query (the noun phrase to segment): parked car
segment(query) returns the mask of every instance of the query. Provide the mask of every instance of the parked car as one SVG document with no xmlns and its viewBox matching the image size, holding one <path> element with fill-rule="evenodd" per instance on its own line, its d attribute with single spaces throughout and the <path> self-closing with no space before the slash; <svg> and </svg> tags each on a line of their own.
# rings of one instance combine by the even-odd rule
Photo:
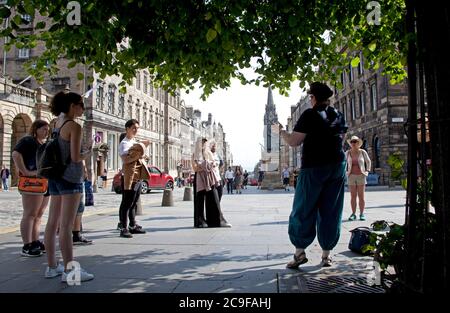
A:
<svg viewBox="0 0 450 313">
<path fill-rule="evenodd" d="M 157 190 L 172 189 L 173 191 L 174 185 L 174 181 L 173 177 L 167 174 L 161 172 L 160 169 L 155 166 L 148 166 L 149 171 L 152 176 L 147 180 L 143 180 L 141 192 L 143 194 L 150 192 L 152 190 Z M 121 187 L 121 177 L 122 175 L 120 171 L 114 176 L 113 181 L 113 189 L 116 193 L 120 194 L 122 192 Z"/>
</svg>

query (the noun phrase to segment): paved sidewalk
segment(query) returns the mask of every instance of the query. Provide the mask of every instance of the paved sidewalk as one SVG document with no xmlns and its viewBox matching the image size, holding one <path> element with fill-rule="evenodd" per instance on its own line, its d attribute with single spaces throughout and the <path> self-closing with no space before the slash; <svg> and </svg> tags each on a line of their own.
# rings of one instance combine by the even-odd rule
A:
<svg viewBox="0 0 450 313">
<path fill-rule="evenodd" d="M 405 191 L 367 191 L 366 210 L 367 221 L 343 222 L 340 242 L 332 253 L 334 264 L 331 268 L 319 268 L 321 250 L 316 241 L 306 250 L 310 261 L 298 270 L 289 270 L 284 267 L 292 256 L 294 250 L 287 235 L 288 220 L 294 192 L 274 191 L 260 191 L 252 188 L 239 195 L 224 195 L 222 202 L 224 214 L 233 228 L 193 229 L 193 213 L 192 202 L 182 202 L 182 189 L 175 191 L 175 207 L 161 207 L 161 193 L 143 195 L 144 215 L 139 216 L 139 223 L 147 230 L 147 234 L 137 235 L 131 239 L 120 238 L 115 228 L 118 220 L 117 211 L 119 196 L 105 192 L 96 200 L 117 203 L 108 210 L 86 217 L 83 223 L 87 236 L 95 241 L 93 245 L 73 247 L 75 258 L 82 266 L 95 275 L 95 280 L 71 287 L 60 282 L 60 278 L 46 279 L 42 276 L 46 265 L 46 256 L 35 258 L 21 257 L 19 253 L 22 246 L 19 231 L 0 235 L 0 292 L 49 292 L 66 293 L 89 292 L 108 292 L 225 293 L 229 292 L 242 293 L 339 292 L 381 292 L 377 289 L 361 285 L 370 272 L 367 268 L 371 258 L 358 256 L 348 250 L 349 230 L 362 225 L 369 226 L 374 220 L 384 219 L 403 224 Z M 345 195 L 344 220 L 350 215 L 349 194 Z"/>
</svg>

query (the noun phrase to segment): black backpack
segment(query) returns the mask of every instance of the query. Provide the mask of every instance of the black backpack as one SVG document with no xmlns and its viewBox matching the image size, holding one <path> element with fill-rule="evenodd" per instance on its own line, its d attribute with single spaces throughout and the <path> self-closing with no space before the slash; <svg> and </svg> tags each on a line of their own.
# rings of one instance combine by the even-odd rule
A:
<svg viewBox="0 0 450 313">
<path fill-rule="evenodd" d="M 51 179 L 60 178 L 64 172 L 68 164 L 68 160 L 63 160 L 58 140 L 60 131 L 64 125 L 68 122 L 73 120 L 66 120 L 61 126 L 58 131 L 53 131 L 51 138 L 39 147 L 36 154 L 37 168 L 37 175 L 44 178 Z"/>
</svg>

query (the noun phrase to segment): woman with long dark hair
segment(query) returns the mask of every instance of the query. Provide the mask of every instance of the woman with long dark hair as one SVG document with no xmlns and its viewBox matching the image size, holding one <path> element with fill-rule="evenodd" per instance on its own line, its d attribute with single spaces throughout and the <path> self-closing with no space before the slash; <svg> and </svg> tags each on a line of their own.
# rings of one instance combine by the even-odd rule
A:
<svg viewBox="0 0 450 313">
<path fill-rule="evenodd" d="M 58 133 L 58 142 L 62 159 L 67 161 L 65 169 L 60 178 L 53 179 L 49 179 L 49 192 L 51 196 L 49 215 L 45 232 L 45 243 L 47 251 L 48 266 L 45 273 L 45 278 L 50 278 L 58 276 L 62 274 L 62 281 L 67 282 L 73 276 L 79 277 L 81 281 L 93 280 L 94 276 L 83 269 L 74 265 L 73 260 L 73 252 L 72 231 L 75 218 L 83 190 L 82 183 L 84 179 L 83 166 L 83 160 L 87 159 L 91 152 L 91 142 L 87 148 L 82 150 L 82 127 L 75 120 L 83 115 L 84 109 L 84 104 L 81 95 L 73 92 L 60 92 L 53 97 L 50 105 L 50 109 L 53 115 L 58 116 L 55 121 L 52 133 Z M 56 256 L 56 234 L 59 225 L 59 242 L 64 265 L 57 263 Z"/>
<path fill-rule="evenodd" d="M 21 234 L 24 245 L 22 249 L 22 255 L 31 257 L 35 256 L 39 256 L 46 250 L 43 242 L 39 240 L 40 230 L 41 218 L 48 204 L 49 199 L 48 194 L 44 195 L 40 195 L 22 194 L 23 213 L 20 225 Z M 30 127 L 29 134 L 21 139 L 19 141 L 14 148 L 12 155 L 15 165 L 18 170 L 19 176 L 37 176 L 36 153 L 39 147 L 44 143 L 48 136 L 49 129 L 49 125 L 46 121 L 40 120 L 35 120 Z"/>
</svg>

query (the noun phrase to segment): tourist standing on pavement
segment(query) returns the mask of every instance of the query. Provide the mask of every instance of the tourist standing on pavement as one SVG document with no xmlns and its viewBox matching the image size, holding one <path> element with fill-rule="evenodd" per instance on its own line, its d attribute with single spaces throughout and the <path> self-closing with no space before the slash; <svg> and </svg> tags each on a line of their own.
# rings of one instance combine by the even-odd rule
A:
<svg viewBox="0 0 450 313">
<path fill-rule="evenodd" d="M 221 199 L 223 194 L 223 182 L 222 178 L 220 174 L 221 171 L 223 166 L 223 162 L 219 157 L 216 151 L 216 142 L 211 140 L 210 145 L 210 150 L 212 154 L 214 163 L 213 164 L 213 168 L 214 174 L 219 182 L 219 186 L 218 184 L 217 189 L 219 200 L 219 204 L 221 203 Z M 220 204 L 219 208 L 220 212 L 220 226 L 223 227 L 231 227 L 232 225 L 227 222 L 223 215 L 223 213 Z"/>
<path fill-rule="evenodd" d="M 281 177 L 283 182 L 283 184 L 285 191 L 289 191 L 289 180 L 290 174 L 287 166 L 283 169 Z"/>
<path fill-rule="evenodd" d="M 120 237 L 129 238 L 133 238 L 132 234 L 143 234 L 147 232 L 137 223 L 135 218 L 137 209 L 137 205 L 141 192 L 142 180 L 150 177 L 145 160 L 145 154 L 146 148 L 150 144 L 150 140 L 146 140 L 138 142 L 135 138 L 137 134 L 139 127 L 138 121 L 134 119 L 129 119 L 125 125 L 126 135 L 120 143 L 119 148 L 119 154 L 122 159 L 123 166 L 122 168 L 123 176 L 122 200 L 119 211 L 120 221 Z M 129 225 L 127 228 L 128 216 L 129 218 Z"/>
<path fill-rule="evenodd" d="M 316 228 L 319 243 L 322 249 L 322 266 L 331 266 L 330 252 L 335 246 L 339 239 L 344 196 L 345 174 L 345 155 L 343 151 L 343 137 L 347 130 L 343 114 L 330 106 L 328 99 L 333 93 L 326 84 L 315 82 L 310 85 L 309 93 L 312 107 L 304 111 L 291 134 L 282 129 L 281 135 L 285 142 L 291 146 L 303 145 L 301 168 L 294 197 L 293 207 L 289 220 L 289 236 L 296 249 L 293 260 L 287 264 L 287 268 L 296 268 L 307 261 L 305 250 L 313 241 L 316 235 Z"/>
<path fill-rule="evenodd" d="M 72 232 L 75 218 L 83 190 L 82 184 L 84 177 L 82 161 L 90 157 L 92 150 L 92 142 L 88 142 L 82 145 L 82 126 L 73 120 L 83 115 L 85 109 L 82 96 L 73 92 L 59 92 L 53 98 L 50 104 L 50 109 L 53 115 L 58 116 L 54 123 L 53 134 L 60 134 L 57 138 L 62 159 L 67 160 L 67 165 L 60 178 L 49 179 L 49 192 L 51 196 L 49 215 L 44 236 L 47 253 L 48 266 L 45 272 L 45 277 L 50 278 L 62 275 L 62 282 L 68 282 L 75 274 L 82 281 L 92 280 L 95 276 L 73 265 L 73 251 Z M 56 235 L 59 226 L 59 243 L 64 265 L 58 264 L 56 257 Z"/>
<path fill-rule="evenodd" d="M 234 176 L 234 171 L 230 168 L 232 167 L 228 167 L 228 169 L 225 173 L 225 177 L 227 186 L 227 193 L 230 194 L 230 193 L 233 194 L 233 190 Z"/>
<path fill-rule="evenodd" d="M 217 190 L 219 183 L 214 173 L 214 158 L 208 146 L 206 138 L 198 138 L 195 148 L 195 152 L 192 156 L 192 166 L 195 173 L 194 182 L 194 227 L 200 228 L 207 227 L 220 227 L 220 207 L 219 196 Z"/>
<path fill-rule="evenodd" d="M 352 213 L 349 218 L 350 221 L 356 220 L 356 206 L 357 198 L 358 196 L 360 213 L 359 217 L 361 221 L 365 220 L 364 210 L 365 208 L 365 192 L 366 178 L 368 175 L 371 168 L 371 161 L 367 153 L 364 149 L 360 149 L 363 143 L 361 139 L 356 136 L 352 136 L 350 140 L 347 141 L 351 148 L 346 153 L 346 157 L 347 167 L 346 171 L 351 197 L 351 207 Z"/>
<path fill-rule="evenodd" d="M 39 240 L 41 220 L 43 214 L 48 204 L 49 199 L 48 194 L 44 195 L 40 195 L 22 194 L 23 213 L 20 225 L 20 229 L 23 243 L 22 256 L 40 256 L 45 250 L 44 244 Z M 19 174 L 19 176 L 37 176 L 36 153 L 38 149 L 47 139 L 49 131 L 49 126 L 47 122 L 42 120 L 35 120 L 32 124 L 28 135 L 20 139 L 13 150 L 12 157 Z"/>
<path fill-rule="evenodd" d="M 2 187 L 4 192 L 8 192 L 8 181 L 10 174 L 10 172 L 8 168 L 7 169 L 5 164 L 4 166 L 3 164 L 2 169 L 0 172 L 0 176 L 2 180 Z"/>
</svg>

